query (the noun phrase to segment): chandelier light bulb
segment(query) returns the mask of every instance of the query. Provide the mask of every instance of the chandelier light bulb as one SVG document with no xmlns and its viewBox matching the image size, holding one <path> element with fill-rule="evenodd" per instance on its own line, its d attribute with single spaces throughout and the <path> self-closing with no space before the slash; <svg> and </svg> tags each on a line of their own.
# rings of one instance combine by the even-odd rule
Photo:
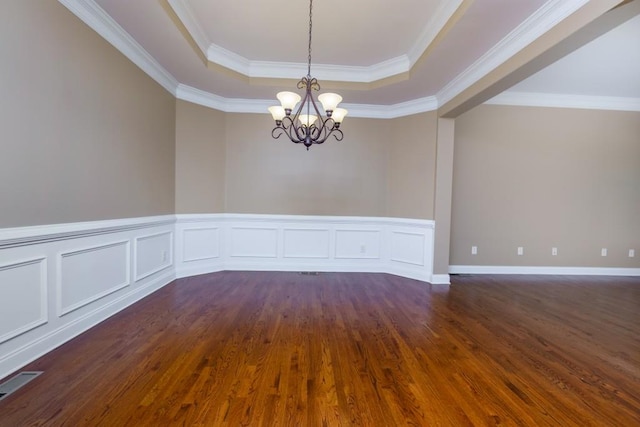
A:
<svg viewBox="0 0 640 427">
<path fill-rule="evenodd" d="M 348 110 L 347 110 L 343 108 L 336 108 L 333 112 L 333 113 L 331 117 L 338 126 L 343 121 L 345 116 L 348 114 Z"/>
<path fill-rule="evenodd" d="M 338 104 L 342 101 L 342 97 L 340 95 L 333 93 L 325 93 L 318 96 L 318 100 L 322 103 L 324 110 L 328 113 L 326 114 L 330 116 L 333 111 L 337 108 Z"/>
<path fill-rule="evenodd" d="M 287 116 L 294 109 L 297 104 L 301 99 L 300 95 L 293 92 L 284 91 L 277 94 L 277 98 L 281 103 L 282 107 L 287 111 L 288 110 Z"/>
<path fill-rule="evenodd" d="M 281 106 L 272 106 L 268 108 L 269 112 L 272 114 L 273 119 L 277 122 L 281 122 L 286 115 L 285 109 Z"/>
<path fill-rule="evenodd" d="M 308 128 L 312 126 L 315 122 L 317 120 L 317 116 L 315 115 L 307 115 L 301 114 L 300 116 L 299 114 L 299 119 L 302 126 L 304 126 Z"/>
</svg>

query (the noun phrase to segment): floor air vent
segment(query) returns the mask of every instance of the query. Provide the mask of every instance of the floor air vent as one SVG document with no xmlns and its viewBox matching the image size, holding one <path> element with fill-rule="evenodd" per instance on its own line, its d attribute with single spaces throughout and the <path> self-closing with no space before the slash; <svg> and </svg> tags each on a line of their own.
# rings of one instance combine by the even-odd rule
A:
<svg viewBox="0 0 640 427">
<path fill-rule="evenodd" d="M 302 275 L 309 275 L 316 276 L 320 274 L 319 272 L 311 271 L 304 271 L 299 273 Z"/>
<path fill-rule="evenodd" d="M 25 371 L 21 372 L 8 380 L 0 384 L 0 401 L 6 397 L 19 389 L 38 376 L 44 372 L 41 371 Z"/>
</svg>

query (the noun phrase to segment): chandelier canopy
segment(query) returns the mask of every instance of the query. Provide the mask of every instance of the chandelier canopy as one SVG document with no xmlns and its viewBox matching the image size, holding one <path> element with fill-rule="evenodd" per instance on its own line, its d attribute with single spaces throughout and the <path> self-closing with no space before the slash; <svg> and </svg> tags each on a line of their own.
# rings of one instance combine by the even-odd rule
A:
<svg viewBox="0 0 640 427">
<path fill-rule="evenodd" d="M 343 133 L 339 126 L 348 112 L 346 109 L 337 107 L 342 100 L 340 95 L 333 93 L 324 93 L 318 96 L 318 100 L 326 114 L 324 118 L 312 95 L 312 90 L 319 91 L 320 86 L 316 78 L 311 77 L 312 8 L 313 0 L 310 0 L 309 13 L 308 54 L 308 74 L 298 82 L 297 88 L 305 90 L 304 98 L 294 92 L 278 92 L 277 97 L 282 105 L 268 107 L 277 126 L 272 131 L 272 137 L 276 139 L 285 134 L 292 142 L 304 144 L 308 150 L 311 145 L 324 143 L 332 135 L 340 142 L 343 138 Z"/>
</svg>

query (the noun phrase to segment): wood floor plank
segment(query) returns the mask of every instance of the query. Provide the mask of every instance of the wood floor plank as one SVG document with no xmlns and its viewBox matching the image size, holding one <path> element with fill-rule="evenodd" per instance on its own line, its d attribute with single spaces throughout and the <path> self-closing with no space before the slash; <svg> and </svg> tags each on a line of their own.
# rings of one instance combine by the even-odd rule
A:
<svg viewBox="0 0 640 427">
<path fill-rule="evenodd" d="M 325 273 L 316 276 L 273 272 L 225 272 L 179 279 L 24 368 L 46 372 L 0 403 L 0 426 L 301 426 L 640 426 L 640 278 L 533 276 L 453 276 L 451 287 L 433 285 L 385 274 Z"/>
</svg>

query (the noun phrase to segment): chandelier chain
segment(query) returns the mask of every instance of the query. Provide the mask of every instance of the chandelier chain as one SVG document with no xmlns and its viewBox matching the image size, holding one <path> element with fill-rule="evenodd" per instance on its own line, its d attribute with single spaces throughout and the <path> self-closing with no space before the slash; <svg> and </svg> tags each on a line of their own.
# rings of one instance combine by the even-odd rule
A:
<svg viewBox="0 0 640 427">
<path fill-rule="evenodd" d="M 312 41 L 312 8 L 313 0 L 310 0 L 309 15 L 309 33 L 308 54 L 308 71 L 307 76 L 310 77 L 311 75 L 310 71 L 311 67 L 311 63 Z"/>
</svg>

